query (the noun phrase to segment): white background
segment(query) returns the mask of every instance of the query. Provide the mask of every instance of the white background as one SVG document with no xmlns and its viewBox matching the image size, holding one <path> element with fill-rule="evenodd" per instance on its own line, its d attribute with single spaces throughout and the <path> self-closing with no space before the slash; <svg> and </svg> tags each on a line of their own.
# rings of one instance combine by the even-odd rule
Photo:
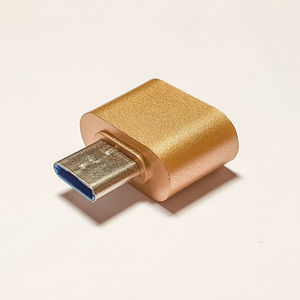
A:
<svg viewBox="0 0 300 300">
<path fill-rule="evenodd" d="M 0 247 L 0 299 L 106 299 L 110 300 L 159 299 L 215 299 L 282 299 L 295 300 L 300 298 L 300 198 L 299 193 L 300 113 L 300 40 L 299 1 L 232 1 L 182 1 L 142 0 L 120 1 L 44 1 L 0 0 L 0 150 L 1 156 Z M 154 202 L 127 184 L 92 205 L 56 177 L 52 168 L 53 162 L 83 147 L 79 130 L 79 121 L 82 114 L 116 97 L 153 77 L 158 77 L 223 110 L 235 124 L 240 138 L 240 152 L 235 160 L 179 194 L 164 204 Z"/>
</svg>

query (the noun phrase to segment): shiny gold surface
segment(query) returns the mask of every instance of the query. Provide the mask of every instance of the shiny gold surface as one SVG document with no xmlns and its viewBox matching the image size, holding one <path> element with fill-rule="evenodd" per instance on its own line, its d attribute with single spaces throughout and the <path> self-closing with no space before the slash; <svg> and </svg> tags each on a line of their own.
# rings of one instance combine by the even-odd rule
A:
<svg viewBox="0 0 300 300">
<path fill-rule="evenodd" d="M 153 79 L 125 94 L 83 116 L 81 120 L 81 130 L 83 139 L 87 145 L 99 139 L 98 131 L 106 131 L 136 150 L 141 153 L 150 166 L 150 179 L 144 184 L 133 181 L 134 185 L 155 200 L 162 201 L 234 158 L 238 151 L 238 141 L 236 132 L 232 124 L 224 114 L 215 108 L 191 96 L 161 80 Z"/>
</svg>

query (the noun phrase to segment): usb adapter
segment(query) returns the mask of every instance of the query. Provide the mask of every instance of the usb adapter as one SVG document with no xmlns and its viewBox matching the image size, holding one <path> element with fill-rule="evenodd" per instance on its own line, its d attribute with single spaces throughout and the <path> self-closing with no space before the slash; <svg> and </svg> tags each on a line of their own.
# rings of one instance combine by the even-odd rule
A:
<svg viewBox="0 0 300 300">
<path fill-rule="evenodd" d="M 65 181 L 89 200 L 93 201 L 128 181 L 137 188 L 153 199 L 159 201 L 163 201 L 234 158 L 238 151 L 238 140 L 236 130 L 228 118 L 219 110 L 195 98 L 159 79 L 153 79 L 106 104 L 82 116 L 80 125 L 82 137 L 87 147 L 55 163 L 54 168 L 58 176 Z"/>
</svg>

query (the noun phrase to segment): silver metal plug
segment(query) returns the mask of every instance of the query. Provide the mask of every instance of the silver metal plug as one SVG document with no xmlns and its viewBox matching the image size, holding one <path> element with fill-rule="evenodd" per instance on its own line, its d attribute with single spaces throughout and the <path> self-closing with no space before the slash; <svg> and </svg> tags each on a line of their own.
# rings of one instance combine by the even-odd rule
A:
<svg viewBox="0 0 300 300">
<path fill-rule="evenodd" d="M 55 171 L 59 177 L 84 196 L 90 201 L 94 201 L 130 180 L 140 174 L 140 170 L 138 166 L 134 161 L 118 150 L 102 140 L 100 140 L 83 149 L 55 163 L 54 166 Z"/>
</svg>

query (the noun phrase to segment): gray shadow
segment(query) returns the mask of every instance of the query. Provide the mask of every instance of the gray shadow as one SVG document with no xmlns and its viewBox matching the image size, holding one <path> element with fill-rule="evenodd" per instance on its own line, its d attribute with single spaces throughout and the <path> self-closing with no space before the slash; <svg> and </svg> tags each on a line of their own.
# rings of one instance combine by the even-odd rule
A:
<svg viewBox="0 0 300 300">
<path fill-rule="evenodd" d="M 198 200 L 202 198 L 213 191 L 230 182 L 241 177 L 229 169 L 223 166 L 201 179 L 191 185 L 178 193 L 167 200 L 163 202 L 157 203 L 165 209 L 174 214 L 175 214 L 182 210 L 186 207 Z"/>
<path fill-rule="evenodd" d="M 121 213 L 130 207 L 138 202 L 145 201 L 152 201 L 151 199 L 137 190 L 129 184 L 126 184 L 113 191 L 94 202 L 89 201 L 75 190 L 69 190 L 66 192 L 59 195 L 61 197 L 65 200 L 70 203 L 83 212 L 96 222 L 96 223 L 101 224 L 107 221 L 116 215 Z"/>
<path fill-rule="evenodd" d="M 175 215 L 191 204 L 199 200 L 209 193 L 234 180 L 239 178 L 239 175 L 238 175 L 227 168 L 223 166 L 175 195 L 166 201 L 162 202 L 156 202 L 151 199 L 127 183 L 116 190 L 106 195 L 94 203 L 89 201 L 76 191 L 71 190 L 59 195 L 65 200 L 73 205 L 92 219 L 98 224 L 102 224 L 117 215 L 121 213 L 130 207 L 139 202 L 145 201 L 154 203 L 171 213 Z"/>
</svg>

